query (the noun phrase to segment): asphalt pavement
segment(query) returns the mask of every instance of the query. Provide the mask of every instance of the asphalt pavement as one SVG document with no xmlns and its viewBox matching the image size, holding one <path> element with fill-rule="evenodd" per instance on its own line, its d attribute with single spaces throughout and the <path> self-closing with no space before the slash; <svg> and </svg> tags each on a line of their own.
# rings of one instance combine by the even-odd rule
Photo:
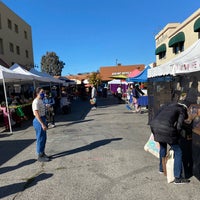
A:
<svg viewBox="0 0 200 200">
<path fill-rule="evenodd" d="M 98 109 L 92 110 L 88 100 L 83 102 L 79 99 L 72 101 L 72 112 L 68 114 L 62 114 L 60 113 L 56 115 L 56 127 L 48 129 L 48 137 L 46 147 L 46 153 L 52 156 L 52 161 L 45 163 L 41 163 L 36 160 L 35 143 L 35 133 L 31 121 L 24 123 L 22 127 L 14 130 L 12 134 L 4 132 L 0 134 L 0 199 L 13 200 L 161 200 L 167 200 L 171 199 L 182 200 L 198 200 L 200 195 L 199 187 L 200 183 L 195 177 L 190 177 L 191 183 L 183 185 L 176 185 L 172 183 L 168 184 L 165 176 L 158 173 L 158 158 L 149 153 L 144 151 L 144 146 L 150 135 L 150 129 L 148 125 L 148 110 L 144 110 L 142 114 L 138 113 L 134 113 L 126 109 L 125 104 L 118 104 L 118 100 L 112 96 L 108 96 L 108 98 L 98 98 Z"/>
</svg>

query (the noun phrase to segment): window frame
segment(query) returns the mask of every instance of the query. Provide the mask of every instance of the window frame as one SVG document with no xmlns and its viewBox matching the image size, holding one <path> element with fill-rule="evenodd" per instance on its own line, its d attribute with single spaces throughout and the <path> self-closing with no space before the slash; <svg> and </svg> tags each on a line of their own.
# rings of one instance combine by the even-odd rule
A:
<svg viewBox="0 0 200 200">
<path fill-rule="evenodd" d="M 180 43 L 175 43 L 177 44 L 173 45 L 172 50 L 174 54 L 178 54 L 184 51 L 184 42 L 178 42 Z"/>
<path fill-rule="evenodd" d="M 24 38 L 27 39 L 28 39 L 28 35 L 27 31 L 24 30 Z"/>
<path fill-rule="evenodd" d="M 9 44 L 9 48 L 10 52 L 14 53 L 14 44 L 10 42 Z"/>
<path fill-rule="evenodd" d="M 17 24 L 14 24 L 16 34 L 17 33 L 19 33 L 19 28 Z"/>
<path fill-rule="evenodd" d="M 7 22 L 8 22 L 8 27 L 11 31 L 12 29 L 12 22 L 9 18 Z"/>
<path fill-rule="evenodd" d="M 167 58 L 166 57 L 166 51 L 162 51 L 164 52 L 160 52 L 158 55 L 159 60 Z"/>
<path fill-rule="evenodd" d="M 4 53 L 4 49 L 3 40 L 4 39 L 0 38 L 0 55 L 3 55 Z"/>
<path fill-rule="evenodd" d="M 26 58 L 29 58 L 29 51 L 27 50 L 25 50 L 25 54 Z"/>
<path fill-rule="evenodd" d="M 19 55 L 20 55 L 20 48 L 17 44 L 16 46 L 16 54 Z"/>
</svg>

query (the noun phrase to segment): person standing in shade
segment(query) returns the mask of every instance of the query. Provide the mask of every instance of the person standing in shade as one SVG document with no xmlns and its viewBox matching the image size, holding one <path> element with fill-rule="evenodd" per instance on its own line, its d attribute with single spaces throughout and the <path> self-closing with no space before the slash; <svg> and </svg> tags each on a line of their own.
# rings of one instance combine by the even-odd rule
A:
<svg viewBox="0 0 200 200">
<path fill-rule="evenodd" d="M 50 161 L 50 157 L 45 154 L 45 148 L 47 136 L 46 133 L 47 130 L 45 112 L 45 106 L 43 102 L 44 95 L 44 91 L 42 88 L 38 87 L 35 92 L 35 99 L 33 100 L 32 107 L 33 114 L 35 117 L 33 120 L 33 126 L 36 132 L 36 149 L 38 156 L 38 161 L 41 162 L 46 162 Z"/>
<path fill-rule="evenodd" d="M 122 89 L 121 85 L 118 85 L 117 91 L 118 103 L 122 103 Z"/>
<path fill-rule="evenodd" d="M 167 145 L 169 145 L 174 151 L 174 176 L 175 178 L 174 183 L 177 184 L 189 183 L 190 181 L 187 179 L 182 178 L 181 174 L 182 172 L 182 151 L 179 144 L 180 134 L 184 120 L 188 118 L 187 110 L 187 106 L 183 104 L 179 103 L 170 103 L 172 104 L 167 104 L 162 107 L 161 108 L 158 113 L 150 123 L 151 130 L 154 136 L 155 141 L 160 143 L 160 150 L 159 155 L 160 159 L 159 166 L 159 173 L 163 173 L 162 159 L 166 156 L 167 149 Z"/>
<path fill-rule="evenodd" d="M 96 99 L 97 95 L 97 91 L 93 83 L 91 86 L 92 87 L 91 92 L 91 99 L 92 99 L 94 103 L 92 109 L 93 110 L 95 110 L 97 107 Z"/>
</svg>

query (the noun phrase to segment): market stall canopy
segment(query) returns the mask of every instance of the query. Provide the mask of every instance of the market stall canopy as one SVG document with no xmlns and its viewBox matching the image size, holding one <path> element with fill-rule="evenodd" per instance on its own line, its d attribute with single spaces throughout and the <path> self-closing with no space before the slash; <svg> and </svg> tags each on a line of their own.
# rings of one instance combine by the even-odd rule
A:
<svg viewBox="0 0 200 200">
<path fill-rule="evenodd" d="M 109 78 L 118 79 L 126 79 L 128 77 L 126 75 L 120 74 L 118 75 L 114 75 Z"/>
<path fill-rule="evenodd" d="M 24 81 L 29 81 L 33 79 L 29 76 L 24 74 L 17 73 L 11 70 L 0 65 L 0 80 L 2 83 L 4 79 L 5 82 L 13 82 L 11 83 L 15 82 Z"/>
<path fill-rule="evenodd" d="M 32 78 L 30 76 L 22 74 L 17 73 L 11 70 L 0 65 L 0 81 L 1 81 L 3 85 L 4 93 L 6 104 L 7 110 L 9 109 L 8 106 L 7 94 L 6 89 L 6 83 L 19 83 L 23 81 L 24 82 L 28 81 L 32 81 Z M 12 131 L 11 120 L 10 115 L 8 111 L 8 118 L 10 131 L 12 134 Z"/>
<path fill-rule="evenodd" d="M 38 75 L 32 73 L 26 70 L 19 65 L 19 64 L 16 63 L 10 67 L 10 71 L 11 70 L 15 72 L 20 74 L 27 75 L 31 78 L 32 78 L 32 80 L 43 82 L 49 82 L 49 79 Z"/>
<path fill-rule="evenodd" d="M 111 84 L 123 84 L 127 85 L 128 83 L 126 81 L 122 81 L 119 79 L 115 79 L 113 80 L 108 82 L 109 86 Z"/>
<path fill-rule="evenodd" d="M 127 78 L 126 81 L 129 82 L 147 82 L 148 81 L 147 74 L 147 73 L 150 68 L 150 66 L 148 66 L 141 72 L 139 72 L 141 73 L 136 76 L 132 78 Z"/>
<path fill-rule="evenodd" d="M 49 82 L 56 83 L 61 83 L 61 84 L 65 82 L 61 80 L 60 80 L 56 78 L 55 78 L 47 73 L 43 72 L 40 72 L 33 68 L 32 69 L 31 67 L 30 72 L 36 75 L 41 76 L 45 78 L 48 78 L 49 80 Z"/>
<path fill-rule="evenodd" d="M 83 82 L 85 84 L 89 84 L 89 83 L 88 79 L 84 79 Z"/>
<path fill-rule="evenodd" d="M 65 86 L 74 85 L 76 85 L 76 82 L 73 80 L 68 79 L 67 77 L 61 77 L 63 76 L 59 77 L 60 78 L 58 79 L 63 81 Z"/>
<path fill-rule="evenodd" d="M 134 77 L 141 73 L 141 71 L 137 69 L 134 70 L 130 73 L 128 74 L 128 78 Z"/>
<path fill-rule="evenodd" d="M 147 74 L 148 78 L 150 78 L 160 76 L 164 76 L 168 75 L 175 76 L 179 74 L 183 74 L 188 73 L 200 71 L 200 39 L 197 41 L 187 49 L 174 58 L 167 62 L 159 66 L 149 69 Z"/>
</svg>

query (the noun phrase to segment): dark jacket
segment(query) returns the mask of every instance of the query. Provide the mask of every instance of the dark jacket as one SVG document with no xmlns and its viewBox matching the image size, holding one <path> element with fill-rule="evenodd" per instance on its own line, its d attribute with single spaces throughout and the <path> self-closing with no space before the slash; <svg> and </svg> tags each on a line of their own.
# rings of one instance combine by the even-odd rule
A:
<svg viewBox="0 0 200 200">
<path fill-rule="evenodd" d="M 177 144 L 179 139 L 179 134 L 181 130 L 184 120 L 188 118 L 187 112 L 187 108 L 184 105 L 176 103 L 172 103 L 162 107 L 159 112 L 154 119 L 150 122 L 150 126 L 152 131 L 153 132 L 155 141 L 160 142 L 162 142 L 170 144 Z"/>
<path fill-rule="evenodd" d="M 142 90 L 137 86 L 135 86 L 132 91 L 133 98 L 134 97 L 138 99 L 141 95 L 144 95 L 144 91 L 143 93 Z"/>
</svg>

